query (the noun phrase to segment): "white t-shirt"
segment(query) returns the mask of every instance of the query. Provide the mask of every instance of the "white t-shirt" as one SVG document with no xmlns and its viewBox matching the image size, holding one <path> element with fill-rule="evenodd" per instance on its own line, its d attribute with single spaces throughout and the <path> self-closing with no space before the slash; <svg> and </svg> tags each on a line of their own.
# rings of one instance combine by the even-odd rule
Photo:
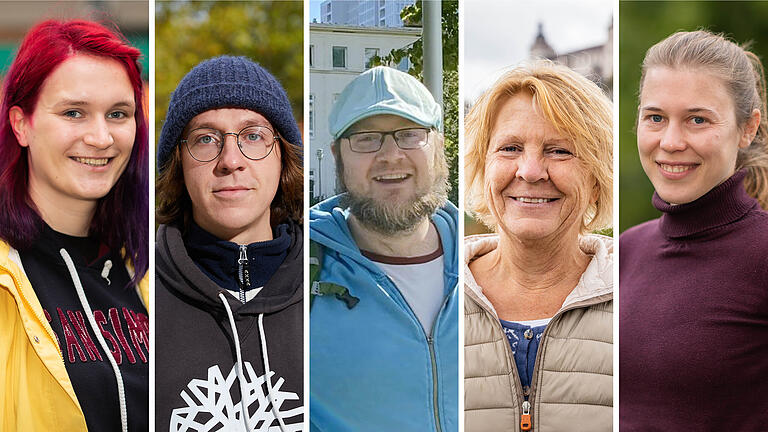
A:
<svg viewBox="0 0 768 432">
<path fill-rule="evenodd" d="M 444 257 L 441 243 L 437 250 L 431 254 L 419 257 L 392 257 L 380 255 L 366 251 L 362 251 L 363 255 L 367 257 L 377 264 L 392 280 L 420 322 L 426 334 L 431 335 L 434 322 L 445 298 L 444 288 Z"/>
</svg>

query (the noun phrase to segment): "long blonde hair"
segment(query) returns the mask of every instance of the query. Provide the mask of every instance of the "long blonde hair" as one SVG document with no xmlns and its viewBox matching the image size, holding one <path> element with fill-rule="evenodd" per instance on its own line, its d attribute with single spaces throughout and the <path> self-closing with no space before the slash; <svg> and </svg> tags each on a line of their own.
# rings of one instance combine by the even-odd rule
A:
<svg viewBox="0 0 768 432">
<path fill-rule="evenodd" d="M 643 62 L 640 89 L 641 94 L 645 77 L 649 69 L 656 67 L 681 68 L 702 68 L 722 79 L 734 103 L 737 123 L 744 128 L 754 109 L 758 109 L 762 113 L 756 136 L 748 147 L 739 150 L 735 170 L 746 169 L 748 172 L 744 182 L 747 193 L 757 199 L 764 209 L 768 209 L 768 119 L 766 115 L 766 88 L 765 73 L 760 59 L 746 47 L 738 45 L 719 34 L 714 34 L 705 30 L 689 32 L 677 32 L 651 47 L 647 52 Z"/>
</svg>

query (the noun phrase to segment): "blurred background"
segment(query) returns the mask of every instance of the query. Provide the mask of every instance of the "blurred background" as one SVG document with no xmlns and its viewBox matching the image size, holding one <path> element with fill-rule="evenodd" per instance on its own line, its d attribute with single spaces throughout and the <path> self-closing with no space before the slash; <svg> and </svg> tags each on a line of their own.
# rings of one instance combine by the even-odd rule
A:
<svg viewBox="0 0 768 432">
<path fill-rule="evenodd" d="M 310 206 L 339 192 L 331 148 L 332 138 L 328 130 L 328 116 L 335 101 L 346 85 L 362 72 L 377 65 L 386 65 L 410 74 L 424 82 L 423 13 L 422 0 L 310 0 L 310 31 L 309 54 L 310 85 L 309 104 L 309 130 L 311 149 L 309 156 Z M 458 200 L 458 1 L 454 0 L 443 0 L 441 4 L 442 58 L 442 102 L 444 118 L 445 153 L 449 165 L 450 199 L 456 205 Z"/>
<path fill-rule="evenodd" d="M 260 1 L 256 2 L 206 1 L 155 1 L 155 130 L 158 137 L 165 118 L 171 94 L 185 74 L 202 60 L 221 55 L 246 56 L 258 63 L 272 73 L 285 88 L 300 129 L 303 134 L 303 60 L 303 3 L 299 1 Z"/>
<path fill-rule="evenodd" d="M 613 75 L 613 9 L 611 0 L 585 0 L 578 2 L 560 0 L 503 2 L 491 0 L 475 0 L 464 4 L 463 29 L 464 45 L 462 69 L 462 81 L 465 115 L 478 98 L 506 71 L 527 60 L 538 58 L 545 58 L 570 67 L 595 82 L 608 96 L 612 97 Z M 469 214 L 465 214 L 465 235 L 487 232 L 487 228 L 475 221 Z M 610 235 L 611 229 L 600 232 Z"/>
<path fill-rule="evenodd" d="M 640 65 L 648 48 L 676 31 L 688 31 L 702 29 L 724 33 L 738 43 L 752 42 L 751 48 L 763 61 L 764 66 L 768 55 L 768 2 L 706 1 L 684 2 L 621 1 L 619 5 L 619 46 L 620 56 L 619 105 L 620 111 L 619 122 L 620 202 L 619 225 L 620 231 L 661 215 L 651 204 L 653 188 L 644 173 L 639 161 L 636 144 L 635 123 L 637 112 L 637 93 L 640 75 Z"/>
<path fill-rule="evenodd" d="M 4 77 L 16 54 L 21 41 L 31 27 L 45 19 L 84 19 L 100 22 L 109 26 L 116 26 L 132 45 L 141 50 L 142 56 L 140 60 L 145 88 L 148 89 L 149 55 L 149 6 L 147 1 L 111 1 L 72 0 L 68 1 L 0 1 L 0 75 Z M 145 108 L 148 104 L 148 91 L 145 91 Z"/>
</svg>

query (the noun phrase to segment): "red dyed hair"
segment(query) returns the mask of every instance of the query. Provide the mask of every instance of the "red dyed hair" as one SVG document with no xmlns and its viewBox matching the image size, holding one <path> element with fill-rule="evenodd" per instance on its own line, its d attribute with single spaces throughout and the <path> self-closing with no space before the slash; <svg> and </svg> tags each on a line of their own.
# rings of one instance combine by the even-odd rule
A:
<svg viewBox="0 0 768 432">
<path fill-rule="evenodd" d="M 131 260 L 136 271 L 134 279 L 140 278 L 148 269 L 148 127 L 143 104 L 143 86 L 138 58 L 142 55 L 139 50 L 129 45 L 126 39 L 116 30 L 111 30 L 98 23 L 80 20 L 66 21 L 49 20 L 38 24 L 24 38 L 17 55 L 5 78 L 0 109 L 0 204 L 0 237 L 15 248 L 22 249 L 34 242 L 39 235 L 43 222 L 28 194 L 28 161 L 27 149 L 19 145 L 9 120 L 9 110 L 16 105 L 29 117 L 34 112 L 40 91 L 46 79 L 61 63 L 75 55 L 84 54 L 115 59 L 125 68 L 134 92 L 136 107 L 136 137 L 128 165 L 117 182 L 106 196 L 100 199 L 88 233 L 95 236 L 112 249 L 125 248 L 126 258 Z"/>
</svg>

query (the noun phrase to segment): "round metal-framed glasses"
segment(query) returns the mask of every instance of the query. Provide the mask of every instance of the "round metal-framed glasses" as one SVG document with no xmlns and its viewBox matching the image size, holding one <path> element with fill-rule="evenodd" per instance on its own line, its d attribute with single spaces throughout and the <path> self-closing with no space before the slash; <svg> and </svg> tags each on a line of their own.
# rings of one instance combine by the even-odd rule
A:
<svg viewBox="0 0 768 432">
<path fill-rule="evenodd" d="M 248 126 L 237 132 L 223 132 L 213 128 L 203 127 L 194 129 L 188 133 L 186 138 L 180 141 L 184 143 L 191 157 L 200 162 L 209 162 L 215 160 L 221 154 L 227 134 L 235 137 L 240 152 L 249 160 L 260 160 L 266 158 L 271 153 L 275 143 L 280 139 L 279 135 L 266 126 Z"/>
</svg>

